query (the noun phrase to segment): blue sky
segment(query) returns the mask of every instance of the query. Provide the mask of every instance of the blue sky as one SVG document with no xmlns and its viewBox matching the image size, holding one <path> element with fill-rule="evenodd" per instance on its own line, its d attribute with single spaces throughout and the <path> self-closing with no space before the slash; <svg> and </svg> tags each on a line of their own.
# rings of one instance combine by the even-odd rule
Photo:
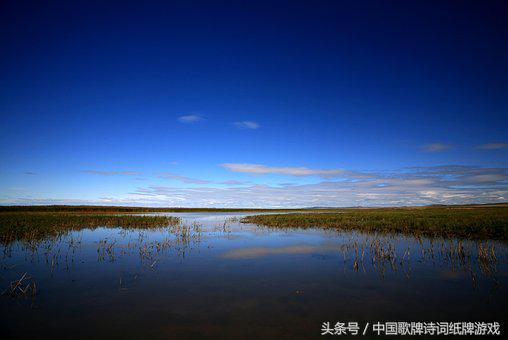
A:
<svg viewBox="0 0 508 340">
<path fill-rule="evenodd" d="M 508 192 L 508 161 L 507 110 L 508 76 L 507 5 L 501 1 L 478 2 L 458 1 L 265 1 L 211 2 L 91 1 L 55 2 L 5 1 L 0 6 L 0 87 L 0 204 L 110 204 L 168 206 L 292 207 L 507 202 Z"/>
</svg>

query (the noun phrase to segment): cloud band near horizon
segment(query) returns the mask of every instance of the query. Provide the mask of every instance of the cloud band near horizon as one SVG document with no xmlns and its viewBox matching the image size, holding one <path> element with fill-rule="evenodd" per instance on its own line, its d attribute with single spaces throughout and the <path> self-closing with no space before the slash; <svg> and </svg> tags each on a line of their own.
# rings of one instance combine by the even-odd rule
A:
<svg viewBox="0 0 508 340">
<path fill-rule="evenodd" d="M 101 197 L 96 200 L 83 201 L 73 198 L 65 199 L 20 197 L 8 200 L 2 199 L 1 204 L 99 204 L 192 207 L 251 207 L 255 208 L 284 207 L 318 207 L 373 206 L 402 206 L 440 204 L 458 204 L 503 203 L 508 202 L 508 168 L 487 168 L 476 166 L 463 166 L 453 165 L 449 166 L 419 167 L 405 168 L 389 172 L 382 172 L 367 178 L 353 178 L 336 181 L 328 180 L 312 184 L 259 185 L 252 185 L 237 187 L 215 187 L 210 183 L 195 179 L 187 182 L 193 184 L 203 184 L 186 188 L 153 184 L 139 187 L 134 191 L 121 196 L 111 197 Z M 316 169 L 300 168 L 284 168 L 262 167 L 248 167 L 256 173 L 282 173 L 297 176 L 316 174 Z M 172 179 L 182 180 L 179 175 L 169 174 Z"/>
</svg>

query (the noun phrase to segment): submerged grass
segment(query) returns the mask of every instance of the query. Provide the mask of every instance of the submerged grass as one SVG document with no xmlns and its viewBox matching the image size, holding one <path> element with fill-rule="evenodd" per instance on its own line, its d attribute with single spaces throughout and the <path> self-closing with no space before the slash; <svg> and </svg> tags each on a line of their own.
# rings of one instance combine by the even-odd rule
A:
<svg viewBox="0 0 508 340">
<path fill-rule="evenodd" d="M 349 230 L 356 230 L 364 232 L 397 233 L 415 236 L 474 239 L 493 239 L 508 240 L 508 205 L 493 206 L 461 206 L 457 207 L 449 206 L 407 208 L 339 209 L 332 212 L 328 211 L 323 212 L 257 215 L 245 217 L 242 222 L 255 224 L 278 228 L 308 228 L 317 227 L 348 231 Z"/>
<path fill-rule="evenodd" d="M 70 213 L 66 212 L 62 213 L 50 212 L 2 212 L 0 215 L 0 243 L 8 243 L 17 240 L 37 240 L 52 236 L 57 236 L 71 230 L 77 230 L 85 228 L 108 227 L 133 228 L 154 228 L 177 224 L 180 220 L 180 218 L 164 216 L 143 216 L 102 214 L 88 214 Z"/>
</svg>

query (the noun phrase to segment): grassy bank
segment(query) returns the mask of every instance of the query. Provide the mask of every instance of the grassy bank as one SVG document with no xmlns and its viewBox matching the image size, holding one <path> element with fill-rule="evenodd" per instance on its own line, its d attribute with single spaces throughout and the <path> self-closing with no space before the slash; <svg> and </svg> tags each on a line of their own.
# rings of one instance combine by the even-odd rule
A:
<svg viewBox="0 0 508 340">
<path fill-rule="evenodd" d="M 72 230 L 77 230 L 85 228 L 108 227 L 135 228 L 154 228 L 177 224 L 180 218 L 161 216 L 136 216 L 128 215 L 118 216 L 110 214 L 81 214 L 78 212 L 69 213 L 65 212 L 61 213 L 49 212 L 0 212 L 0 243 L 8 243 L 17 240 L 36 240 L 65 233 Z"/>
<path fill-rule="evenodd" d="M 332 212 L 293 213 L 287 214 L 259 215 L 249 216 L 243 219 L 242 222 L 280 228 L 307 228 L 316 227 L 348 231 L 355 230 L 366 232 L 397 233 L 416 236 L 439 237 L 447 238 L 452 237 L 468 239 L 508 239 L 508 207 L 504 205 L 494 206 L 465 206 L 455 207 L 451 206 L 406 208 L 349 209 L 339 209 Z"/>
</svg>

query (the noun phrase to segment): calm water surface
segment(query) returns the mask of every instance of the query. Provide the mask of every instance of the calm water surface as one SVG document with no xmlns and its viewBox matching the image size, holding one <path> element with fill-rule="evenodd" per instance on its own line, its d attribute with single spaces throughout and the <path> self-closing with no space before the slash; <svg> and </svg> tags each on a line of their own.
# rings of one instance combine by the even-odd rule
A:
<svg viewBox="0 0 508 340">
<path fill-rule="evenodd" d="M 317 229 L 297 230 L 277 230 L 237 222 L 245 214 L 171 213 L 183 218 L 183 226 L 152 230 L 95 229 L 72 232 L 62 237 L 33 244 L 17 243 L 1 247 L 0 280 L 2 290 L 9 287 L 10 282 L 27 274 L 24 284 L 36 283 L 36 297 L 4 294 L 0 297 L 1 333 L 11 338 L 60 336 L 82 338 L 299 338 L 320 337 L 322 322 L 355 321 L 361 323 L 383 321 L 498 321 L 504 331 L 507 301 L 508 246 L 500 242 L 461 242 L 457 240 L 434 240 L 355 233 L 340 233 Z"/>
</svg>

